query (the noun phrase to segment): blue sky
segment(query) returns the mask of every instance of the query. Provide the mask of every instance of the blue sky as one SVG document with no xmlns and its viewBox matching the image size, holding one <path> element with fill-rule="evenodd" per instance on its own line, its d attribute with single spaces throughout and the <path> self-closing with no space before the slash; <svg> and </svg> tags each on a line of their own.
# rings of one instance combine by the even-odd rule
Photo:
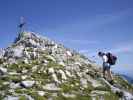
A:
<svg viewBox="0 0 133 100">
<path fill-rule="evenodd" d="M 7 47 L 13 41 L 16 36 L 18 31 L 17 26 L 19 22 L 20 16 L 24 16 L 27 23 L 26 30 L 33 31 L 49 37 L 50 38 L 62 43 L 66 46 L 76 50 L 86 55 L 90 58 L 94 60 L 98 63 L 102 63 L 97 56 L 97 52 L 100 50 L 105 51 L 110 51 L 118 56 L 118 62 L 116 66 L 112 67 L 112 70 L 118 72 L 127 74 L 133 77 L 133 61 L 132 63 L 133 55 L 133 27 L 132 29 L 133 23 L 133 0 L 0 0 L 0 42 L 1 40 L 0 47 L 2 48 Z"/>
</svg>

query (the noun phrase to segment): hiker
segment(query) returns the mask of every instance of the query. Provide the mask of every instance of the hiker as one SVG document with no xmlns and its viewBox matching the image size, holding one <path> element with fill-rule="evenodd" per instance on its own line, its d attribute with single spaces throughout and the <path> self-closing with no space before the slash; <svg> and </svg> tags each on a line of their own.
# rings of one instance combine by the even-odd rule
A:
<svg viewBox="0 0 133 100">
<path fill-rule="evenodd" d="M 117 57 L 116 59 L 116 56 L 115 56 L 110 53 L 108 53 L 98 52 L 98 56 L 102 58 L 103 62 L 103 76 L 106 80 L 105 74 L 106 76 L 106 71 L 109 78 L 110 78 L 109 82 L 111 83 L 109 84 L 113 84 L 113 78 L 110 67 L 112 66 L 110 65 L 114 65 L 116 61 Z"/>
</svg>

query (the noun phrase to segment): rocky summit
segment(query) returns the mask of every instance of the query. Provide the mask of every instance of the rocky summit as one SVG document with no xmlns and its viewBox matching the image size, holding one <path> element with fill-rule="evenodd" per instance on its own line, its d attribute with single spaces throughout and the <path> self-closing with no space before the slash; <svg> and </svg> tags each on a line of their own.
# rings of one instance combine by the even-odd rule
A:
<svg viewBox="0 0 133 100">
<path fill-rule="evenodd" d="M 0 49 L 0 100 L 133 100 L 133 86 L 124 79 L 119 75 L 113 73 L 114 79 L 114 85 L 112 85 L 106 80 L 102 77 L 102 72 L 100 68 L 92 61 L 83 55 L 73 50 L 66 48 L 61 44 L 56 43 L 56 42 L 32 32 L 21 32 L 17 37 L 12 45 L 4 49 Z"/>
</svg>

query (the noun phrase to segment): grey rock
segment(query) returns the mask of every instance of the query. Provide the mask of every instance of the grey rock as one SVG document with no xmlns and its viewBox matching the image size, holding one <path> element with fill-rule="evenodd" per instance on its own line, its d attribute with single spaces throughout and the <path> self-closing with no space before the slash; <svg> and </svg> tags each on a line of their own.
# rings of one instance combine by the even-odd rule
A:
<svg viewBox="0 0 133 100">
<path fill-rule="evenodd" d="M 10 88 L 13 89 L 20 88 L 20 83 L 15 83 L 11 82 L 10 84 Z"/>
<path fill-rule="evenodd" d="M 29 88 L 33 86 L 35 83 L 35 81 L 34 81 L 26 80 L 28 81 L 23 81 L 21 82 L 21 86 L 25 88 Z"/>
<path fill-rule="evenodd" d="M 43 96 L 45 95 L 45 92 L 43 91 L 37 91 L 38 95 Z"/>
<path fill-rule="evenodd" d="M 77 95 L 66 93 L 62 93 L 63 96 L 67 98 L 71 97 L 69 98 L 75 98 L 76 96 Z"/>
<path fill-rule="evenodd" d="M 0 74 L 3 75 L 7 73 L 7 68 L 1 67 L 0 68 Z"/>
<path fill-rule="evenodd" d="M 17 96 L 8 96 L 3 99 L 5 100 L 19 100 L 19 97 Z"/>
<path fill-rule="evenodd" d="M 5 53 L 5 50 L 1 48 L 0 51 L 0 58 L 4 58 L 3 57 Z"/>
</svg>

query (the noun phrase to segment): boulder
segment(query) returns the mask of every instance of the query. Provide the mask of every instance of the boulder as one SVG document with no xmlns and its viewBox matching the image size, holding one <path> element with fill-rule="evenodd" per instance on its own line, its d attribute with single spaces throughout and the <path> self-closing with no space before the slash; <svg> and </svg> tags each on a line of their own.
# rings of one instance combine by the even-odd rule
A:
<svg viewBox="0 0 133 100">
<path fill-rule="evenodd" d="M 60 69 L 58 72 L 60 75 L 61 73 L 61 78 L 64 80 L 68 79 L 67 78 L 63 70 Z"/>
<path fill-rule="evenodd" d="M 54 72 L 54 68 L 49 68 L 48 71 L 49 74 L 53 74 Z"/>
<path fill-rule="evenodd" d="M 82 78 L 81 77 L 80 82 L 81 86 L 85 88 L 87 88 L 87 84 L 88 84 L 86 79 Z"/>
<path fill-rule="evenodd" d="M 59 62 L 58 64 L 62 66 L 66 66 L 64 62 Z"/>
<path fill-rule="evenodd" d="M 38 95 L 43 96 L 45 95 L 45 92 L 43 91 L 37 91 Z"/>
<path fill-rule="evenodd" d="M 4 75 L 5 74 L 7 73 L 7 68 L 1 67 L 0 68 L 0 74 Z"/>
<path fill-rule="evenodd" d="M 33 86 L 35 83 L 35 81 L 34 81 L 26 80 L 28 81 L 23 81 L 21 82 L 21 86 L 25 88 L 29 88 Z"/>
<path fill-rule="evenodd" d="M 22 46 L 18 46 L 13 49 L 14 55 L 14 57 L 18 57 L 19 58 L 23 57 L 23 53 L 24 47 Z"/>
<path fill-rule="evenodd" d="M 55 82 L 60 84 L 61 83 L 58 79 L 55 73 L 54 74 L 53 72 L 52 77 Z"/>
<path fill-rule="evenodd" d="M 72 77 L 71 73 L 69 71 L 65 70 L 65 72 L 68 77 Z"/>
<path fill-rule="evenodd" d="M 13 89 L 20 88 L 20 83 L 15 83 L 11 82 L 10 84 L 10 88 Z"/>
</svg>

